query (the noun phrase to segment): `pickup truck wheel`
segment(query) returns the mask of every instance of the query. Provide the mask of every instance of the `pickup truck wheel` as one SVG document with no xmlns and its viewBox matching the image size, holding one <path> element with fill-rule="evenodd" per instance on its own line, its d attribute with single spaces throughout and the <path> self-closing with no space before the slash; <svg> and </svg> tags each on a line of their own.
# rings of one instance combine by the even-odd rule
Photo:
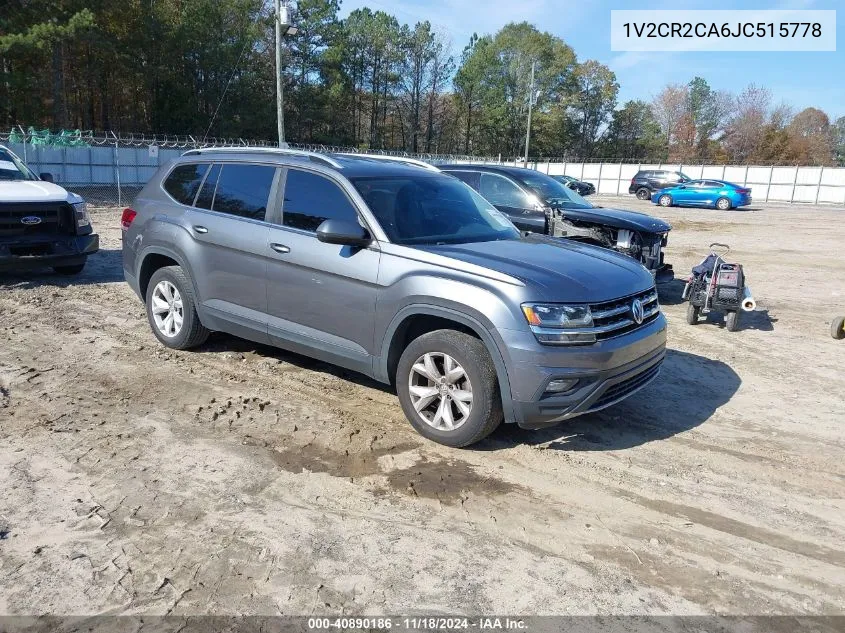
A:
<svg viewBox="0 0 845 633">
<path fill-rule="evenodd" d="M 56 266 L 52 268 L 57 274 L 64 275 L 76 275 L 82 272 L 85 266 L 85 261 L 84 263 L 79 264 L 64 266 Z"/>
<path fill-rule="evenodd" d="M 694 305 L 690 302 L 687 306 L 686 315 L 686 322 L 690 325 L 694 325 L 698 323 L 699 319 L 700 311 L 700 307 Z"/>
<path fill-rule="evenodd" d="M 198 346 L 208 338 L 210 331 L 201 324 L 197 313 L 192 284 L 180 266 L 169 266 L 158 269 L 152 276 L 148 284 L 146 296 L 147 315 L 154 335 L 166 346 L 174 349 L 185 350 Z"/>
<path fill-rule="evenodd" d="M 641 187 L 636 190 L 636 197 L 641 200 L 648 200 L 651 196 L 651 192 L 645 187 Z"/>
<path fill-rule="evenodd" d="M 437 330 L 423 335 L 412 341 L 401 355 L 397 368 L 396 383 L 400 403 L 406 416 L 415 430 L 425 437 L 438 443 L 454 447 L 464 447 L 479 441 L 488 435 L 501 423 L 503 416 L 496 372 L 487 349 L 479 339 L 464 333 L 452 330 Z"/>
</svg>

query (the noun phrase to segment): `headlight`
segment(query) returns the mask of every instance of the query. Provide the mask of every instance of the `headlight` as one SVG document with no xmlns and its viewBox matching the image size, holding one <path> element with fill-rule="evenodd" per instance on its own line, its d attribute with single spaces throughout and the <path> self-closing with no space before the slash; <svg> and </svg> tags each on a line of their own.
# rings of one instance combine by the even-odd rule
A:
<svg viewBox="0 0 845 633">
<path fill-rule="evenodd" d="M 90 225 L 90 219 L 87 213 L 86 204 L 85 202 L 79 202 L 72 205 L 75 211 L 75 216 L 77 227 L 84 227 Z"/>
<path fill-rule="evenodd" d="M 529 303 L 521 305 L 522 311 L 538 341 L 545 344 L 573 344 L 596 343 L 595 333 L 588 331 L 577 331 L 581 329 L 593 328 L 593 321 L 589 306 L 583 305 L 550 304 Z"/>
</svg>

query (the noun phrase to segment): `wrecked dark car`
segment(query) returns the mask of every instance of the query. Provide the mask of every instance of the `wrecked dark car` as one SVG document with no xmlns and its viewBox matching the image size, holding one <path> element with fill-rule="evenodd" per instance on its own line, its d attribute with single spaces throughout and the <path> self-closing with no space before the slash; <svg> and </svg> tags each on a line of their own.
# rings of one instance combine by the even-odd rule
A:
<svg viewBox="0 0 845 633">
<path fill-rule="evenodd" d="M 552 177 L 534 170 L 516 167 L 466 164 L 438 165 L 439 169 L 460 179 L 477 191 L 502 212 L 521 230 L 568 238 L 612 249 L 630 256 L 642 263 L 660 283 L 673 279 L 672 267 L 664 262 L 664 251 L 671 225 L 662 220 L 643 213 L 625 210 L 606 208 L 592 204 L 577 193 Z"/>
</svg>

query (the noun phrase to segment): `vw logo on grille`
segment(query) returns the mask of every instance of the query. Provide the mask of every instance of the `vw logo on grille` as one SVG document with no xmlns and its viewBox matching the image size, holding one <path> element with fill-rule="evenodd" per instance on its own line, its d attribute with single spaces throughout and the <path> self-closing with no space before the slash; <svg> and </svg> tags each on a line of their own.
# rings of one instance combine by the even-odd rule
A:
<svg viewBox="0 0 845 633">
<path fill-rule="evenodd" d="M 631 312 L 634 320 L 637 324 L 641 324 L 644 319 L 644 310 L 643 305 L 640 299 L 638 298 L 633 300 L 631 307 Z"/>
<path fill-rule="evenodd" d="M 36 225 L 42 223 L 42 218 L 37 216 L 25 216 L 20 219 L 20 222 L 25 225 Z"/>
</svg>

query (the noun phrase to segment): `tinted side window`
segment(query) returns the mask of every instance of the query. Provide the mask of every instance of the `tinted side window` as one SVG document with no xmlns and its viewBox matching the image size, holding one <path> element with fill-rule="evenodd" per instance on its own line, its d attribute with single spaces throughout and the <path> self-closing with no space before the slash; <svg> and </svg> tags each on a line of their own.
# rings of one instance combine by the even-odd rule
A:
<svg viewBox="0 0 845 633">
<path fill-rule="evenodd" d="M 208 164 L 184 164 L 176 167 L 168 176 L 163 184 L 164 189 L 177 201 L 186 205 L 192 205 L 205 173 L 209 166 Z"/>
<path fill-rule="evenodd" d="M 223 164 L 221 168 L 213 203 L 213 210 L 219 212 L 256 220 L 264 220 L 266 213 L 270 191 L 275 173 L 275 168 L 270 166 L 242 164 Z"/>
<path fill-rule="evenodd" d="M 480 189 L 480 173 L 472 171 L 451 171 L 450 174 L 456 177 L 477 191 Z"/>
<path fill-rule="evenodd" d="M 489 201 L 493 205 L 505 206 L 517 208 L 524 208 L 528 206 L 527 200 L 525 195 L 519 187 L 506 178 L 496 174 L 481 173 L 479 193 Z"/>
<path fill-rule="evenodd" d="M 212 209 L 212 205 L 221 167 L 221 164 L 214 164 L 211 168 L 204 182 L 197 198 L 194 206 L 205 209 Z"/>
<path fill-rule="evenodd" d="M 285 184 L 282 222 L 284 226 L 310 231 L 315 231 L 322 222 L 328 219 L 336 219 L 357 222 L 357 211 L 345 194 L 336 184 L 324 177 L 310 172 L 293 169 L 288 169 Z"/>
</svg>

